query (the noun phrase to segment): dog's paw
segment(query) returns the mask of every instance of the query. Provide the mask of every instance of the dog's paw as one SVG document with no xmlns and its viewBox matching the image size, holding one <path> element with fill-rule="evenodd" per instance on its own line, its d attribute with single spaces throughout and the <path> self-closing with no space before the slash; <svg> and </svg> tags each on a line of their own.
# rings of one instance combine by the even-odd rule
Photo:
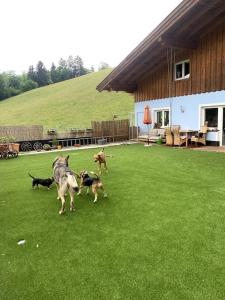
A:
<svg viewBox="0 0 225 300">
<path fill-rule="evenodd" d="M 96 199 L 92 202 L 95 203 L 97 202 L 97 199 Z"/>
<path fill-rule="evenodd" d="M 70 208 L 70 211 L 73 212 L 75 211 L 75 208 Z"/>
<path fill-rule="evenodd" d="M 65 211 L 61 210 L 59 212 L 60 215 L 64 214 Z"/>
</svg>

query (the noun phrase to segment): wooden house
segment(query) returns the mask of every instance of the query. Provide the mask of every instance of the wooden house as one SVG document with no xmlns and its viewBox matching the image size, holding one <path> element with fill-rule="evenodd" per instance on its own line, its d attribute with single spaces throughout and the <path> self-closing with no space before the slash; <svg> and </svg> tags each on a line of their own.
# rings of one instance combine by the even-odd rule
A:
<svg viewBox="0 0 225 300">
<path fill-rule="evenodd" d="M 183 128 L 198 129 L 207 120 L 209 129 L 207 136 L 207 141 L 220 145 L 225 145 L 224 133 L 225 129 L 225 0 L 184 0 L 124 59 L 97 87 L 98 91 L 108 90 L 125 91 L 134 95 L 135 103 L 135 118 L 137 126 L 144 127 L 142 122 L 144 107 L 147 103 L 151 109 L 153 122 L 162 127 L 178 124 Z"/>
</svg>

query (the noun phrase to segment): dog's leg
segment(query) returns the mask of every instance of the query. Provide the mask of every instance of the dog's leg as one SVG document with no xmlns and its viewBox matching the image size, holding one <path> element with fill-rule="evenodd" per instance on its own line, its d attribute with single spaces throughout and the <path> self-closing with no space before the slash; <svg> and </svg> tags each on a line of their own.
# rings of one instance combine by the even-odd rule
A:
<svg viewBox="0 0 225 300">
<path fill-rule="evenodd" d="M 65 199 L 63 194 L 61 197 L 61 211 L 60 209 L 59 214 L 63 214 L 65 210 Z"/>
<path fill-rule="evenodd" d="M 74 193 L 70 188 L 69 192 L 70 196 L 70 211 L 75 211 L 74 204 Z"/>
<path fill-rule="evenodd" d="M 94 201 L 94 203 L 97 202 L 98 197 L 97 188 L 96 186 L 92 186 L 92 191 L 95 196 L 93 203 Z"/>
<path fill-rule="evenodd" d="M 102 183 L 101 182 L 98 186 L 103 192 L 104 197 L 107 197 L 107 193 L 105 191 Z"/>
<path fill-rule="evenodd" d="M 65 210 L 65 188 L 66 187 L 62 186 L 59 191 L 59 193 L 61 201 L 61 211 L 60 209 L 59 214 L 63 214 Z"/>
<path fill-rule="evenodd" d="M 89 195 L 89 187 L 87 187 L 86 194 Z"/>
<path fill-rule="evenodd" d="M 100 176 L 101 174 L 101 162 L 98 162 L 98 169 Z"/>
<path fill-rule="evenodd" d="M 61 201 L 61 211 L 60 209 L 59 214 L 63 214 L 65 211 L 65 195 L 67 188 L 67 182 L 65 182 L 60 186 L 59 190 L 59 194 Z"/>
<path fill-rule="evenodd" d="M 108 168 L 107 167 L 106 162 L 102 163 L 104 164 L 104 168 L 106 172 L 108 172 Z"/>
<path fill-rule="evenodd" d="M 57 195 L 57 200 L 60 200 L 59 188 L 59 184 L 57 182 L 56 184 L 57 189 L 57 193 L 58 197 Z"/>
<path fill-rule="evenodd" d="M 83 186 L 81 185 L 80 184 L 79 190 L 77 195 L 79 196 L 81 194 Z"/>
</svg>

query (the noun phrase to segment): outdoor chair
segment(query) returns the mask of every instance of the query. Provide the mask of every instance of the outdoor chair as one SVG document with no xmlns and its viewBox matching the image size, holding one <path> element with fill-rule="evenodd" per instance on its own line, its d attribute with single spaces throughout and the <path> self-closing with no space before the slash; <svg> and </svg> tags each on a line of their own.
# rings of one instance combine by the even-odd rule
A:
<svg viewBox="0 0 225 300">
<path fill-rule="evenodd" d="M 173 146 L 173 136 L 171 131 L 170 128 L 165 128 L 166 141 L 166 145 L 171 146 Z"/>
<path fill-rule="evenodd" d="M 181 137 L 180 132 L 178 128 L 174 128 L 173 132 L 174 138 L 174 146 L 181 146 L 187 142 L 187 138 L 186 136 L 182 136 Z"/>
<path fill-rule="evenodd" d="M 205 145 L 206 145 L 206 136 L 208 127 L 205 125 L 201 126 L 201 127 L 198 133 L 195 135 L 191 137 L 191 143 L 193 143 L 194 142 L 197 147 L 198 144 Z"/>
<path fill-rule="evenodd" d="M 180 130 L 180 125 L 171 125 L 171 130 L 174 131 L 172 130 L 176 129 Z"/>
</svg>

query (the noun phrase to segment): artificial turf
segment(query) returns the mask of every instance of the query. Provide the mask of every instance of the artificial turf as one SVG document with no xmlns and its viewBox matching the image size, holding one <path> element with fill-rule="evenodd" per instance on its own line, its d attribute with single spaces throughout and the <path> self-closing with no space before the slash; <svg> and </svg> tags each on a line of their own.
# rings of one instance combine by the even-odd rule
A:
<svg viewBox="0 0 225 300">
<path fill-rule="evenodd" d="M 104 149 L 106 153 L 114 156 L 108 159 L 109 174 L 103 173 L 101 177 L 108 194 L 108 198 L 99 197 L 99 201 L 93 205 L 93 197 L 85 194 L 75 198 L 76 213 L 70 213 L 68 200 L 65 215 L 61 216 L 57 213 L 60 207 L 56 197 L 56 189 L 54 185 L 50 192 L 44 188 L 31 190 L 31 179 L 27 173 L 40 177 L 47 177 L 51 175 L 51 163 L 57 154 L 51 153 L 41 155 L 21 156 L 17 159 L 1 160 L 0 165 L 0 299 L 138 299 L 225 299 L 225 293 L 225 166 L 225 153 L 212 153 L 170 148 L 158 146 L 148 147 L 141 145 L 123 145 Z M 70 151 L 70 167 L 77 172 L 83 169 L 96 170 L 92 157 L 96 149 Z M 26 243 L 22 246 L 16 245 L 19 239 L 25 239 Z"/>
</svg>

